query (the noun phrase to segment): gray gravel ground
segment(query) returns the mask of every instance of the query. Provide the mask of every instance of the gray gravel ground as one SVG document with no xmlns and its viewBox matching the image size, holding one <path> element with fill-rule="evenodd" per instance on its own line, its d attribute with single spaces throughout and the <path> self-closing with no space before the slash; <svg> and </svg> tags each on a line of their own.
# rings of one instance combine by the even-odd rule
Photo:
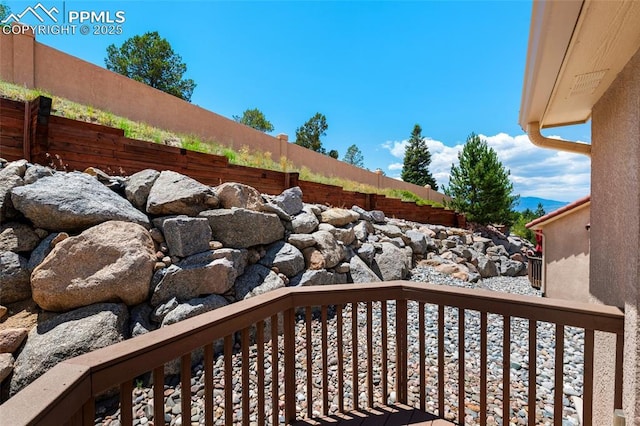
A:
<svg viewBox="0 0 640 426">
<path fill-rule="evenodd" d="M 303 316 L 299 317 L 296 328 L 296 405 L 299 418 L 306 417 L 307 405 L 311 399 L 313 416 L 322 415 L 322 383 L 321 322 L 315 312 L 310 342 L 313 371 L 312 396 L 308 398 L 306 375 L 307 339 Z M 527 394 L 529 368 L 528 351 L 528 321 L 513 318 L 511 324 L 511 379 L 510 398 L 511 414 L 508 424 L 526 424 L 528 415 Z M 553 410 L 555 325 L 539 322 L 537 334 L 538 341 L 536 367 L 537 395 L 536 424 L 552 424 Z M 478 312 L 467 312 L 465 316 L 465 395 L 464 424 L 479 424 L 480 319 Z M 379 303 L 373 303 L 373 369 L 374 399 L 376 403 L 394 402 L 395 358 L 395 302 L 388 302 L 388 390 L 382 390 L 381 308 Z M 488 425 L 504 424 L 502 417 L 502 316 L 488 315 L 488 354 L 487 375 Z M 583 362 L 582 353 L 584 338 L 581 330 L 566 327 L 565 337 L 563 425 L 580 424 L 571 397 L 581 395 Z M 183 422 L 180 410 L 180 386 L 178 377 L 169 377 L 165 382 L 165 421 L 171 425 L 204 425 L 204 396 L 203 369 L 201 364 L 194 368 L 191 381 L 191 410 L 189 422 Z M 458 314 L 455 308 L 445 308 L 445 371 L 446 375 L 444 416 L 448 419 L 458 420 L 458 346 Z M 454 286 L 480 288 L 517 294 L 540 296 L 539 291 L 531 288 L 526 277 L 496 277 L 473 284 L 460 281 L 426 267 L 417 267 L 412 272 L 412 281 Z M 427 411 L 438 413 L 437 305 L 425 305 L 426 374 L 425 385 Z M 418 303 L 409 302 L 408 369 L 409 405 L 419 406 L 419 372 Z M 329 415 L 338 413 L 338 360 L 334 349 L 338 346 L 335 310 L 331 307 L 327 324 L 329 349 L 328 364 Z M 367 406 L 367 372 L 366 305 L 361 303 L 358 307 L 358 397 L 360 409 Z M 351 322 L 352 308 L 349 304 L 343 309 L 344 392 L 346 409 L 353 408 Z M 153 389 L 142 381 L 133 393 L 135 425 L 153 424 Z M 224 362 L 221 356 L 214 361 L 214 399 L 216 424 L 224 424 Z M 233 399 L 234 423 L 242 419 L 241 353 L 237 349 L 234 355 Z M 97 405 L 96 424 L 119 426 L 119 411 L 111 400 Z M 265 346 L 265 387 L 267 424 L 271 417 L 271 342 L 266 342 Z M 279 418 L 282 423 L 284 406 L 283 341 L 279 338 Z M 257 377 L 252 373 L 250 388 L 250 421 L 257 422 Z M 250 350 L 250 370 L 256 371 L 257 348 L 254 344 Z"/>
</svg>

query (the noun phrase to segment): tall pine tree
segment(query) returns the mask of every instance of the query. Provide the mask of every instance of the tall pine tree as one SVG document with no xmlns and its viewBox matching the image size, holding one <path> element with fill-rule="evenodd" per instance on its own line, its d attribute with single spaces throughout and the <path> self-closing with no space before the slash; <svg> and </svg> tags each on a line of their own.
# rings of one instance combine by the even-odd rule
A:
<svg viewBox="0 0 640 426">
<path fill-rule="evenodd" d="M 430 185 L 432 189 L 438 191 L 438 186 L 435 180 L 431 174 L 428 168 L 431 162 L 431 155 L 424 139 L 421 134 L 422 129 L 419 124 L 415 124 L 412 134 L 405 152 L 403 167 L 401 175 L 402 180 L 421 186 Z"/>
<path fill-rule="evenodd" d="M 460 212 L 465 213 L 468 222 L 484 225 L 493 223 L 497 224 L 512 225 L 516 217 L 512 208 L 519 197 L 513 194 L 513 186 L 509 179 L 510 172 L 503 167 L 502 163 L 498 160 L 496 152 L 483 140 L 473 132 L 468 138 L 463 149 L 458 155 L 459 165 L 452 165 L 449 187 L 445 189 L 445 193 L 453 198 L 449 206 Z"/>
</svg>

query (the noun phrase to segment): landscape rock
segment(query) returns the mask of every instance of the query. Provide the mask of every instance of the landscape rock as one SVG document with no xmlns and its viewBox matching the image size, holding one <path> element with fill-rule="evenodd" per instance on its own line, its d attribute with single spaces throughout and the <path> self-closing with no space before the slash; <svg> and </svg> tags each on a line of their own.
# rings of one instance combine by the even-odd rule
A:
<svg viewBox="0 0 640 426">
<path fill-rule="evenodd" d="M 375 230 L 390 238 L 400 237 L 403 235 L 402 231 L 398 226 L 391 224 L 375 224 L 374 227 Z"/>
<path fill-rule="evenodd" d="M 17 213 L 13 205 L 11 198 L 11 190 L 17 187 L 24 185 L 23 179 L 19 176 L 14 174 L 2 173 L 3 169 L 0 172 L 0 223 L 15 217 Z"/>
<path fill-rule="evenodd" d="M 79 172 L 63 173 L 58 172 L 51 176 L 39 179 L 33 184 L 14 188 L 11 192 L 11 199 L 14 207 L 22 213 L 37 227 L 55 231 L 67 231 L 82 230 L 106 221 L 117 220 L 136 223 L 148 228 L 149 222 L 145 214 L 134 208 L 128 201 L 106 187 L 91 176 Z"/>
<path fill-rule="evenodd" d="M 302 211 L 294 217 L 291 222 L 292 229 L 293 233 L 300 234 L 308 234 L 313 232 L 318 228 L 319 222 L 315 214 L 306 211 Z"/>
<path fill-rule="evenodd" d="M 147 202 L 150 191 L 156 180 L 160 176 L 160 172 L 152 169 L 145 169 L 130 176 L 126 179 L 124 187 L 126 197 L 134 206 L 140 210 L 145 211 L 146 209 Z"/>
<path fill-rule="evenodd" d="M 342 242 L 346 246 L 352 243 L 355 239 L 355 234 L 351 225 L 351 224 L 347 225 L 344 227 L 336 227 L 327 223 L 320 223 L 318 227 L 318 231 L 325 231 L 329 232 L 334 236 L 336 240 Z"/>
<path fill-rule="evenodd" d="M 329 285 L 337 283 L 336 280 L 335 274 L 330 272 L 325 269 L 318 270 L 307 270 L 300 274 L 292 278 L 290 282 L 290 286 L 300 286 L 323 285 Z"/>
<path fill-rule="evenodd" d="M 290 215 L 296 215 L 302 211 L 303 207 L 302 194 L 302 190 L 297 186 L 292 188 L 287 189 L 277 196 L 273 198 L 272 202 L 277 205 Z"/>
<path fill-rule="evenodd" d="M 380 278 L 369 268 L 369 266 L 358 256 L 353 256 L 350 261 L 350 275 L 353 283 L 381 282 Z"/>
<path fill-rule="evenodd" d="M 45 177 L 53 175 L 55 171 L 48 167 L 43 166 L 35 164 L 27 168 L 24 174 L 24 183 L 28 185 L 33 183 L 39 179 Z"/>
<path fill-rule="evenodd" d="M 328 223 L 334 226 L 338 227 L 343 226 L 356 221 L 359 220 L 360 216 L 358 213 L 352 210 L 337 208 L 331 208 L 321 213 L 321 221 L 324 223 Z"/>
<path fill-rule="evenodd" d="M 29 258 L 27 267 L 29 271 L 33 271 L 33 269 L 41 263 L 51 251 L 54 246 L 53 242 L 59 235 L 59 233 L 51 233 L 42 240 L 38 245 L 31 253 Z"/>
<path fill-rule="evenodd" d="M 316 242 L 312 235 L 306 234 L 291 234 L 286 241 L 300 250 L 303 250 L 308 247 L 315 246 Z"/>
<path fill-rule="evenodd" d="M 370 243 L 364 243 L 361 247 L 357 249 L 357 255 L 364 261 L 366 265 L 370 266 L 373 262 L 376 251 L 375 246 Z"/>
<path fill-rule="evenodd" d="M 7 251 L 0 251 L 0 300 L 4 304 L 12 303 L 30 298 L 32 293 L 29 279 L 30 275 L 28 268 L 27 260 L 23 257 L 13 252 Z"/>
<path fill-rule="evenodd" d="M 351 209 L 360 215 L 360 219 L 366 221 L 370 222 L 374 220 L 371 214 L 364 209 L 356 205 L 353 205 Z"/>
<path fill-rule="evenodd" d="M 0 383 L 4 381 L 13 371 L 15 359 L 11 353 L 0 353 Z"/>
<path fill-rule="evenodd" d="M 238 275 L 238 271 L 233 262 L 225 257 L 217 257 L 215 252 L 206 252 L 191 256 L 176 264 L 170 266 L 155 273 L 153 279 L 153 293 L 151 299 L 151 305 L 157 306 L 175 297 L 182 302 L 204 295 L 217 294 L 223 294 L 231 289 Z"/>
<path fill-rule="evenodd" d="M 257 211 L 261 211 L 264 205 L 264 202 L 259 191 L 252 187 L 240 183 L 230 182 L 225 182 L 214 189 L 220 201 L 220 207 L 226 209 L 230 209 L 234 207 Z"/>
<path fill-rule="evenodd" d="M 292 245 L 284 242 L 285 241 L 278 241 L 278 242 L 271 244 L 267 249 L 265 256 L 258 262 L 268 268 L 276 267 L 278 271 L 288 277 L 296 275 L 304 269 L 305 265 L 305 260 L 301 251 Z"/>
<path fill-rule="evenodd" d="M 15 222 L 8 222 L 0 226 L 0 251 L 29 252 L 33 250 L 39 243 L 40 239 L 33 229 L 30 226 L 23 223 Z"/>
<path fill-rule="evenodd" d="M 373 210 L 369 212 L 372 218 L 374 223 L 383 223 L 386 221 L 386 217 L 384 212 L 380 210 Z"/>
<path fill-rule="evenodd" d="M 235 294 L 237 300 L 243 300 L 280 288 L 285 287 L 284 281 L 274 272 L 270 269 L 260 264 L 255 264 L 250 266 L 246 269 L 244 274 L 238 277 L 235 284 Z"/>
<path fill-rule="evenodd" d="M 424 233 L 414 230 L 408 230 L 405 234 L 409 241 L 409 245 L 413 251 L 414 254 L 422 255 L 426 253 L 428 248 L 427 243 L 426 235 Z"/>
<path fill-rule="evenodd" d="M 372 223 L 367 221 L 361 220 L 353 227 L 354 232 L 357 239 L 362 242 L 366 241 L 370 234 L 374 234 L 375 230 Z"/>
<path fill-rule="evenodd" d="M 246 248 L 257 245 L 265 245 L 284 238 L 284 227 L 277 215 L 267 213 L 255 212 L 250 210 L 237 208 L 230 209 L 222 209 L 203 211 L 200 215 L 208 220 L 213 234 L 213 238 L 223 243 L 223 246 L 237 248 Z"/>
<path fill-rule="evenodd" d="M 25 328 L 7 328 L 9 329 L 0 330 L 0 353 L 12 353 L 16 351 L 20 346 L 23 342 L 27 336 L 29 330 Z"/>
<path fill-rule="evenodd" d="M 54 317 L 40 323 L 32 329 L 22 350 L 16 359 L 10 386 L 10 394 L 13 395 L 61 361 L 105 347 L 124 340 L 128 331 L 127 326 L 129 317 L 127 307 L 123 304 L 101 303 L 77 309 Z"/>
<path fill-rule="evenodd" d="M 498 269 L 496 263 L 492 260 L 484 256 L 478 258 L 477 270 L 482 278 L 494 277 L 499 275 Z"/>
<path fill-rule="evenodd" d="M 222 296 L 215 294 L 213 294 L 208 296 L 199 298 L 194 298 L 180 304 L 168 313 L 164 318 L 162 322 L 162 327 L 179 322 L 191 317 L 220 308 L 229 304 L 229 302 Z"/>
<path fill-rule="evenodd" d="M 146 208 L 147 213 L 155 215 L 178 215 L 182 214 L 190 216 L 197 216 L 200 212 L 214 208 L 219 205 L 219 200 L 213 189 L 189 177 L 173 171 L 162 171 L 151 187 L 147 201 Z"/>
<path fill-rule="evenodd" d="M 316 231 L 312 235 L 316 242 L 316 248 L 321 253 L 324 260 L 325 268 L 332 268 L 342 261 L 344 258 L 344 250 L 343 246 L 339 244 L 333 235 L 327 231 Z"/>
<path fill-rule="evenodd" d="M 177 307 L 181 303 L 175 297 L 162 304 L 153 309 L 150 315 L 151 320 L 157 323 L 161 323 L 164 318 L 169 312 Z"/>
<path fill-rule="evenodd" d="M 155 251 L 153 242 L 148 232 L 141 226 L 130 222 L 110 221 L 92 227 L 75 237 L 70 237 L 57 244 L 45 259 L 34 270 L 31 277 L 34 301 L 44 309 L 52 311 L 63 311 L 96 303 L 117 300 L 130 306 L 140 304 L 147 299 L 155 261 Z"/>
<path fill-rule="evenodd" d="M 209 243 L 212 236 L 212 232 L 207 219 L 203 218 L 196 218 L 185 216 L 180 216 L 168 219 L 163 222 L 162 228 L 167 246 L 171 255 L 182 257 L 186 257 L 191 255 L 209 250 Z"/>
<path fill-rule="evenodd" d="M 384 281 L 400 280 L 406 277 L 411 267 L 411 255 L 408 256 L 406 251 L 395 246 L 394 244 L 386 242 L 381 243 L 382 250 L 374 255 L 374 262 L 371 269 Z"/>
<path fill-rule="evenodd" d="M 519 275 L 524 269 L 524 264 L 513 260 L 508 259 L 501 262 L 500 267 L 500 274 L 504 276 L 514 277 Z"/>
<path fill-rule="evenodd" d="M 132 338 L 141 335 L 145 334 L 155 329 L 150 320 L 151 315 L 153 308 L 147 303 L 143 303 L 134 307 L 130 311 L 130 335 Z"/>
</svg>

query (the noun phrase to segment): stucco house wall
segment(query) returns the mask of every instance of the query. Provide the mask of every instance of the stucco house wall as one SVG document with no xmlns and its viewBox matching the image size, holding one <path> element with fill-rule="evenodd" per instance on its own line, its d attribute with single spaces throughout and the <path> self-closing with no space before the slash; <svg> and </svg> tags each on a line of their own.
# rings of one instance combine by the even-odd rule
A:
<svg viewBox="0 0 640 426">
<path fill-rule="evenodd" d="M 543 230 L 544 237 L 543 254 L 543 266 L 544 292 L 547 297 L 585 302 L 589 302 L 589 273 L 590 247 L 588 226 L 590 219 L 590 209 L 588 204 L 577 208 L 566 215 L 555 220 L 540 224 L 539 228 Z"/>
<path fill-rule="evenodd" d="M 640 49 L 635 54 L 605 93 L 594 106 L 592 111 L 591 236 L 590 292 L 594 301 L 621 307 L 625 312 L 623 405 L 625 410 L 627 424 L 640 424 L 640 391 L 638 387 L 640 376 L 640 326 L 637 307 L 640 303 L 640 258 L 638 254 L 640 246 Z"/>
</svg>

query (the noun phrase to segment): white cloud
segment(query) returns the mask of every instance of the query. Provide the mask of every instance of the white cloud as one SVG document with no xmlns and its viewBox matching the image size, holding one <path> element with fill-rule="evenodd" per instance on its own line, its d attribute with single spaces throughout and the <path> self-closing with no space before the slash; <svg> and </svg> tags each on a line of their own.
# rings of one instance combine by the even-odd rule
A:
<svg viewBox="0 0 640 426">
<path fill-rule="evenodd" d="M 533 196 L 564 201 L 572 201 L 590 193 L 590 160 L 587 156 L 540 148 L 533 145 L 526 134 L 512 136 L 502 132 L 492 136 L 478 135 L 486 140 L 488 145 L 494 149 L 503 165 L 510 171 L 515 192 L 523 196 Z M 442 142 L 427 137 L 426 142 L 431 154 L 432 159 L 430 169 L 440 187 L 448 185 L 451 166 L 458 163 L 457 157 L 464 145 L 447 146 Z M 403 158 L 408 139 L 401 141 L 389 141 L 381 146 L 386 149 L 396 158 Z M 397 170 L 397 162 L 389 165 L 389 170 Z"/>
<path fill-rule="evenodd" d="M 392 163 L 387 167 L 389 171 L 390 170 L 394 171 L 397 170 L 402 170 L 403 168 L 403 163 Z"/>
</svg>

